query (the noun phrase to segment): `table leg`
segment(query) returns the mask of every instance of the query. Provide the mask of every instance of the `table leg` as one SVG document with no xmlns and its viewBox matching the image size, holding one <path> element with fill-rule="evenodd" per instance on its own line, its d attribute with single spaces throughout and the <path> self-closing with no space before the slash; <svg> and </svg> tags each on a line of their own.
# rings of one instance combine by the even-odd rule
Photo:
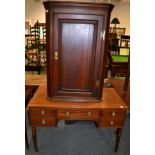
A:
<svg viewBox="0 0 155 155">
<path fill-rule="evenodd" d="M 94 121 L 96 129 L 97 128 L 99 127 L 98 122 L 99 121 L 95 122 L 97 121 Z"/>
<path fill-rule="evenodd" d="M 25 136 L 26 148 L 29 149 L 28 139 L 27 135 L 27 131 L 26 122 L 25 123 Z"/>
<path fill-rule="evenodd" d="M 35 151 L 38 152 L 37 142 L 37 138 L 36 127 L 32 127 L 32 135 L 34 147 Z"/>
<path fill-rule="evenodd" d="M 115 148 L 115 152 L 117 152 L 120 140 L 122 129 L 121 128 L 117 128 L 115 135 L 116 133 L 116 141 Z"/>
</svg>

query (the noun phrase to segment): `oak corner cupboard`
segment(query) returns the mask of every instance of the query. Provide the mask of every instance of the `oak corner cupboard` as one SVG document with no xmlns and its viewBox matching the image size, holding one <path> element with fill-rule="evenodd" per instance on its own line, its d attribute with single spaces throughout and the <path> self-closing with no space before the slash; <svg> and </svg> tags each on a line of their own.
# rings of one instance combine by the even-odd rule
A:
<svg viewBox="0 0 155 155">
<path fill-rule="evenodd" d="M 110 14 L 114 6 L 112 4 L 104 3 L 85 2 L 53 1 L 45 1 L 43 3 L 45 8 L 46 16 L 46 24 L 47 28 L 46 32 L 47 60 L 47 96 L 49 100 L 62 101 L 87 102 L 100 102 L 102 98 L 104 70 L 105 70 L 105 61 L 107 45 L 107 39 L 109 27 Z"/>
</svg>

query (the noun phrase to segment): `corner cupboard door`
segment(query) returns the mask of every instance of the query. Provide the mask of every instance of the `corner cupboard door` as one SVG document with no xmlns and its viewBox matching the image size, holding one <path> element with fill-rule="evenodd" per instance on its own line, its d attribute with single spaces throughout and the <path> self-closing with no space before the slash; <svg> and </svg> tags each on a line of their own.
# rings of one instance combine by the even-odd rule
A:
<svg viewBox="0 0 155 155">
<path fill-rule="evenodd" d="M 54 17 L 54 43 L 53 41 L 54 46 L 52 51 L 54 58 L 53 71 L 54 69 L 53 82 L 53 96 L 60 99 L 70 101 L 87 101 L 89 102 L 94 100 L 95 102 L 98 98 L 98 89 L 96 86 L 96 82 L 99 77 L 101 49 L 101 42 L 104 41 L 100 39 L 100 34 L 103 29 L 104 18 L 103 16 L 89 15 L 59 14 L 55 14 Z"/>
</svg>

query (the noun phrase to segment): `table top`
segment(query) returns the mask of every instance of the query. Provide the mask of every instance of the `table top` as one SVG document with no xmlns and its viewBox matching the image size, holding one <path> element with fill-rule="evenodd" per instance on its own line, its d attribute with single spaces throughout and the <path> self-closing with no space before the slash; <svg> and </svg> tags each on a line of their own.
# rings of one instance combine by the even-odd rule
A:
<svg viewBox="0 0 155 155">
<path fill-rule="evenodd" d="M 31 100 L 28 105 L 28 107 L 39 107 L 56 108 L 67 108 L 75 109 L 73 108 L 86 109 L 122 109 L 127 110 L 128 108 L 126 104 L 124 102 L 116 92 L 113 88 L 104 88 L 103 91 L 103 100 L 101 102 L 97 103 L 83 103 L 75 102 L 57 101 L 51 101 L 47 99 L 47 85 L 40 85 L 37 91 L 34 96 Z"/>
</svg>

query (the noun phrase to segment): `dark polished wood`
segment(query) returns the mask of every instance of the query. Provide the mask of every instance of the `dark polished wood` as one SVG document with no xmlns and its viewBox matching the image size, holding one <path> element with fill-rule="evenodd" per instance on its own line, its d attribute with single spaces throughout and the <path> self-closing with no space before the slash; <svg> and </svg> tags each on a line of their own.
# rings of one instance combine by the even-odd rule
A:
<svg viewBox="0 0 155 155">
<path fill-rule="evenodd" d="M 26 121 L 25 122 L 25 138 L 26 148 L 29 149 L 28 137 L 27 134 Z"/>
<path fill-rule="evenodd" d="M 115 135 L 116 133 L 116 139 L 115 150 L 113 151 L 117 152 L 118 148 L 121 135 L 122 129 L 121 128 L 117 128 Z"/>
<path fill-rule="evenodd" d="M 97 103 L 83 103 L 75 102 L 57 101 L 53 101 L 47 100 L 47 86 L 45 85 L 41 85 L 28 105 L 29 111 L 29 119 L 30 127 L 31 125 L 33 131 L 32 133 L 34 143 L 34 147 L 37 152 L 38 150 L 37 146 L 36 127 L 56 127 L 58 123 L 58 121 L 63 120 L 86 120 L 95 121 L 97 126 L 102 128 L 123 128 L 125 119 L 126 117 L 126 112 L 128 108 L 117 93 L 115 91 L 113 88 L 104 88 L 103 99 L 101 102 Z M 117 140 L 115 148 L 118 148 L 119 138 L 119 134 L 116 134 L 116 138 Z"/>
<path fill-rule="evenodd" d="M 47 73 L 48 99 L 51 100 L 65 101 L 86 102 L 98 102 L 102 100 L 103 81 L 105 66 L 106 53 L 107 43 L 107 38 L 110 16 L 111 11 L 114 6 L 111 4 L 96 3 L 76 2 L 49 1 L 43 3 L 46 10 L 46 22 L 47 32 L 46 36 L 47 60 Z"/>
<path fill-rule="evenodd" d="M 37 141 L 36 127 L 32 127 L 32 136 L 34 144 L 35 151 L 38 152 Z"/>
<path fill-rule="evenodd" d="M 29 102 L 33 96 L 38 87 L 39 86 L 29 85 L 25 85 L 25 107 L 26 109 Z M 28 139 L 27 134 L 26 121 L 25 122 L 25 136 L 26 148 L 29 149 Z"/>
</svg>

